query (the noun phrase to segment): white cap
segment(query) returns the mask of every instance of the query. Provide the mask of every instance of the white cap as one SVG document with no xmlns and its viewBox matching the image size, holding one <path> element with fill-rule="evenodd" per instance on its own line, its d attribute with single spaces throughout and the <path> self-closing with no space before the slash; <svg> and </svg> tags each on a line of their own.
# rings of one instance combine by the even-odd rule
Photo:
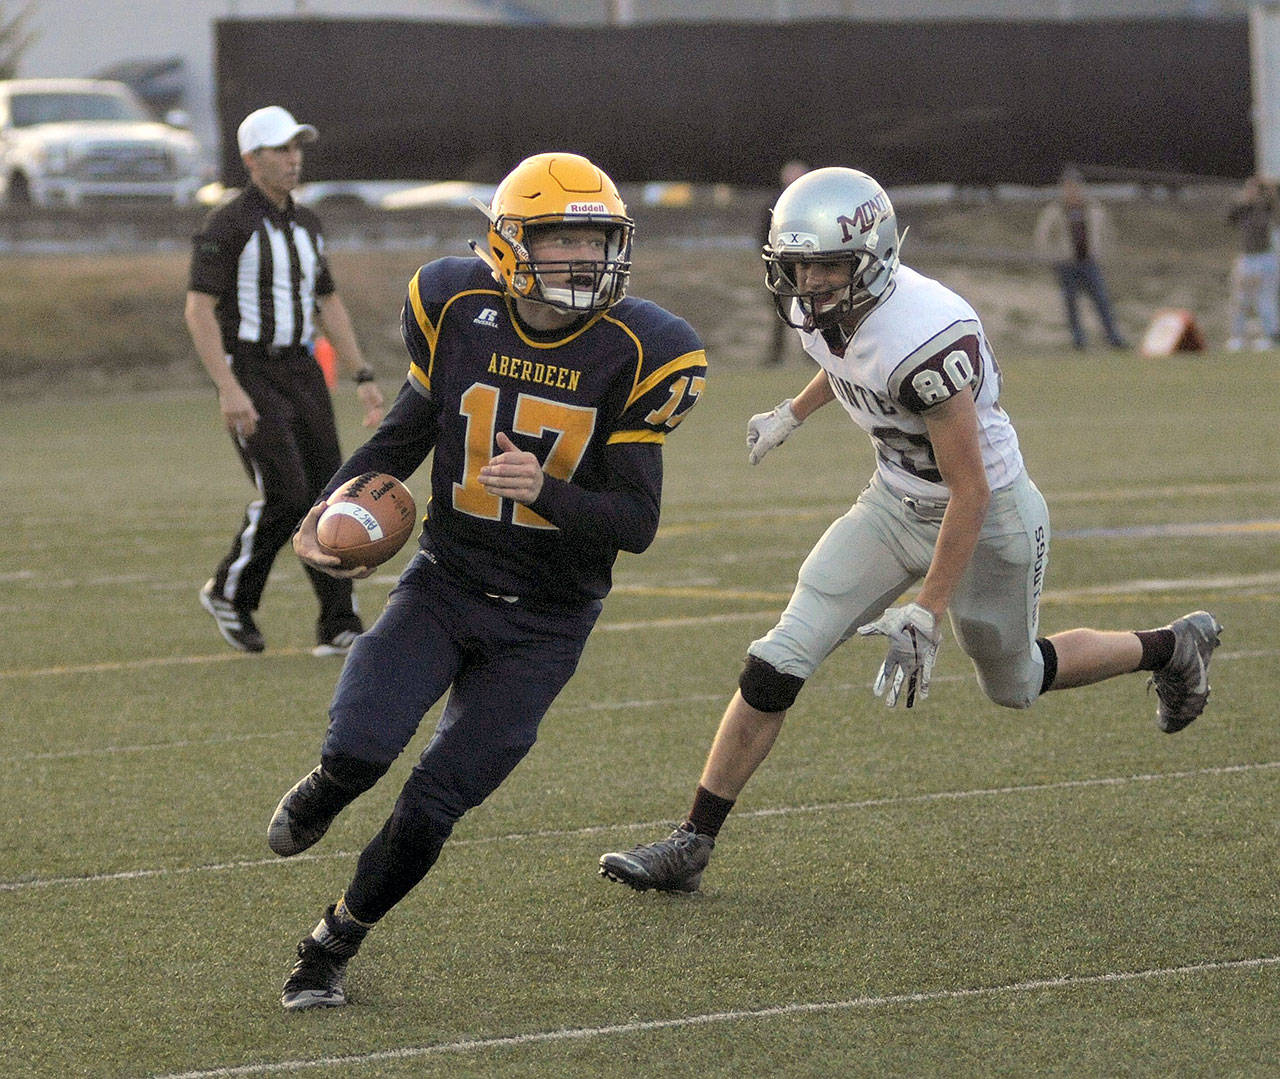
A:
<svg viewBox="0 0 1280 1079">
<path fill-rule="evenodd" d="M 299 123 L 285 108 L 278 106 L 267 106 L 250 113 L 241 123 L 238 129 L 238 147 L 242 155 L 264 147 L 282 147 L 296 136 L 301 136 L 303 142 L 314 142 L 318 137 L 318 131 L 313 125 Z"/>
</svg>

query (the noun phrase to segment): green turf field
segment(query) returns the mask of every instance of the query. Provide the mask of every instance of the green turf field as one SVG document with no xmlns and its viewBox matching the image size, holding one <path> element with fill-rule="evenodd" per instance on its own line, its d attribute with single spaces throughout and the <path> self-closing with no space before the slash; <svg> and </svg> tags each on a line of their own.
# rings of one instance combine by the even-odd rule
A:
<svg viewBox="0 0 1280 1079">
<path fill-rule="evenodd" d="M 756 468 L 745 463 L 745 418 L 800 387 L 808 371 L 714 370 L 704 401 L 670 442 L 663 528 L 649 553 L 620 558 L 615 589 L 579 672 L 545 722 L 540 744 L 495 797 L 460 823 L 435 872 L 376 929 L 349 971 L 347 1009 L 288 1015 L 277 1004 L 295 943 L 346 884 L 357 853 L 388 812 L 410 759 L 346 811 L 316 849 L 286 862 L 267 851 L 264 826 L 280 794 L 315 763 L 338 662 L 311 657 L 313 604 L 293 555 L 282 554 L 259 618 L 269 650 L 256 658 L 231 652 L 195 601 L 250 492 L 218 427 L 211 393 L 0 404 L 7 506 L 0 563 L 4 650 L 0 663 L 0 1074 L 7 1076 L 522 1076 L 1274 1076 L 1280 1057 L 1280 905 L 1277 888 L 1280 640 L 1280 369 L 1274 356 L 1212 354 L 1147 361 L 1128 353 L 1003 355 L 1007 404 L 1056 527 L 1041 629 L 1150 627 L 1202 606 L 1226 625 L 1207 714 L 1179 736 L 1159 734 L 1142 675 L 1047 697 L 1026 713 L 989 705 L 948 635 L 927 702 L 891 713 L 868 691 L 882 649 L 855 640 L 830 659 L 802 694 L 775 750 L 728 821 L 700 895 L 637 894 L 595 876 L 599 853 L 656 837 L 684 812 L 748 642 L 770 626 L 810 545 L 855 496 L 872 468 L 868 442 L 833 405 Z M 366 619 L 376 615 L 401 556 L 358 589 Z M 340 397 L 345 445 L 362 438 L 350 393 Z"/>
</svg>

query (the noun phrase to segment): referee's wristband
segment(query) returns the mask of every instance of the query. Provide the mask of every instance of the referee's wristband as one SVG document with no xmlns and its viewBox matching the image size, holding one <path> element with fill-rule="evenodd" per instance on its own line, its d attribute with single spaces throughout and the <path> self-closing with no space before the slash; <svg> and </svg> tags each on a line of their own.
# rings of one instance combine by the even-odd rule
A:
<svg viewBox="0 0 1280 1079">
<path fill-rule="evenodd" d="M 353 382 L 357 385 L 373 382 L 377 379 L 374 370 L 370 367 L 366 366 L 359 369 L 353 376 Z"/>
</svg>

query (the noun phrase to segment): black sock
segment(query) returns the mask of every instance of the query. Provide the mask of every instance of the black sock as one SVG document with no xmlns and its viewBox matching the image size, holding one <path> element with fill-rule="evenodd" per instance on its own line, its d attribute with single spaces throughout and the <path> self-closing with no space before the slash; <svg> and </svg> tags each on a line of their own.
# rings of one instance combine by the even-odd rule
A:
<svg viewBox="0 0 1280 1079">
<path fill-rule="evenodd" d="M 321 762 L 323 777 L 339 788 L 346 792 L 346 800 L 349 802 L 373 787 L 388 769 L 389 765 L 364 761 L 339 753 L 339 754 L 322 754 Z"/>
<path fill-rule="evenodd" d="M 354 790 L 344 784 L 336 778 L 322 765 L 314 793 L 316 810 L 327 814 L 341 811 L 363 791 Z"/>
<path fill-rule="evenodd" d="M 1056 649 L 1052 643 L 1046 638 L 1037 638 L 1035 642 L 1040 651 L 1044 667 L 1040 692 L 1041 696 L 1052 688 L 1057 675 L 1058 663 Z"/>
<path fill-rule="evenodd" d="M 720 797 L 699 785 L 696 791 L 692 808 L 685 824 L 695 832 L 715 838 L 734 804 L 734 800 Z"/>
<path fill-rule="evenodd" d="M 1175 645 L 1175 635 L 1171 629 L 1163 628 L 1147 631 L 1134 631 L 1142 646 L 1142 656 L 1137 670 L 1151 671 L 1158 670 L 1166 666 L 1172 658 Z"/>
</svg>

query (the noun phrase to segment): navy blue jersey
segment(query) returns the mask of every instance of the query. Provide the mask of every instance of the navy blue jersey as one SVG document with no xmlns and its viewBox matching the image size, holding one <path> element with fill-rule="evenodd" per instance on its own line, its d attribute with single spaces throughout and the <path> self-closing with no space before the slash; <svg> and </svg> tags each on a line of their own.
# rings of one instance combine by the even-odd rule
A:
<svg viewBox="0 0 1280 1079">
<path fill-rule="evenodd" d="M 658 525 L 664 441 L 697 401 L 705 386 L 706 358 L 701 341 L 688 323 L 650 302 L 629 298 L 564 330 L 538 334 L 517 321 L 513 305 L 482 261 L 469 258 L 445 258 L 421 267 L 410 283 L 401 326 L 411 360 L 407 381 L 379 431 L 340 470 L 327 490 L 364 471 L 379 470 L 407 479 L 433 449 L 430 498 L 421 541 L 423 548 L 452 572 L 486 592 L 550 606 L 572 606 L 604 598 L 611 585 L 611 569 L 619 550 L 640 551 L 650 543 Z M 495 439 L 499 430 L 540 459 L 546 476 L 540 497 L 529 507 L 487 493 L 478 481 L 479 470 L 498 452 Z"/>
</svg>

